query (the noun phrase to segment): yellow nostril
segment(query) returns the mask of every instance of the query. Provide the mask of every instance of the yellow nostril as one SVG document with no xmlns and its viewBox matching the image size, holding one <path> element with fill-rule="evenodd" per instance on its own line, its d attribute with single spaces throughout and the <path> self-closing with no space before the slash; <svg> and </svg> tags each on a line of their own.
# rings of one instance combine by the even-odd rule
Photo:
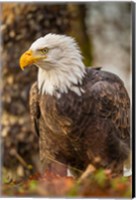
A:
<svg viewBox="0 0 136 200">
<path fill-rule="evenodd" d="M 26 52 L 25 54 L 29 56 L 33 55 L 32 54 L 31 52 Z"/>
</svg>

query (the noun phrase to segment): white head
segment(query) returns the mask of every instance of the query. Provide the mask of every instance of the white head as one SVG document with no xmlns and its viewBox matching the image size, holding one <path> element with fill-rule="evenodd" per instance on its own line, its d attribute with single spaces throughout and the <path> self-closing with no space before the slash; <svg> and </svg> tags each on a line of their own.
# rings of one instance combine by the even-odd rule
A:
<svg viewBox="0 0 136 200">
<path fill-rule="evenodd" d="M 30 46 L 29 50 L 24 53 L 21 57 L 20 60 L 20 64 L 21 68 L 23 68 L 31 64 L 35 64 L 39 69 L 38 74 L 38 86 L 40 91 L 47 94 L 54 95 L 56 94 L 56 91 L 60 93 L 67 93 L 68 89 L 72 90 L 78 94 L 80 95 L 80 91 L 76 90 L 74 85 L 81 83 L 85 73 L 85 67 L 82 61 L 82 57 L 78 46 L 73 38 L 63 35 L 52 34 L 48 34 L 44 37 L 42 37 L 38 39 Z"/>
</svg>

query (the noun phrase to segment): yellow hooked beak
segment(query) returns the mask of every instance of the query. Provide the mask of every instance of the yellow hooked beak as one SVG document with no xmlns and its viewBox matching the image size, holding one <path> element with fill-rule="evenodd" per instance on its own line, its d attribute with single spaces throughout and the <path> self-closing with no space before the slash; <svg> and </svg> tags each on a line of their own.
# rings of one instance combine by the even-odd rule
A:
<svg viewBox="0 0 136 200">
<path fill-rule="evenodd" d="M 20 61 L 19 61 L 21 69 L 24 70 L 24 68 L 30 65 L 35 63 L 39 60 L 45 58 L 45 55 L 44 57 L 42 56 L 38 56 L 34 55 L 33 51 L 31 50 L 27 50 L 29 51 L 24 52 L 20 58 Z"/>
</svg>

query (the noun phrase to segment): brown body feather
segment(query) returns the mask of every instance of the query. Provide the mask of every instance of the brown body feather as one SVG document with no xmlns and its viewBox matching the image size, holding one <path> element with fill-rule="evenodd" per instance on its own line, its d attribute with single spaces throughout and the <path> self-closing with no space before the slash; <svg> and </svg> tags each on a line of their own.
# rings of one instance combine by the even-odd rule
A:
<svg viewBox="0 0 136 200">
<path fill-rule="evenodd" d="M 123 162 L 128 158 L 130 143 L 130 124 L 129 120 L 130 108 L 130 101 L 126 90 L 122 81 L 116 75 L 96 69 L 86 69 L 86 75 L 81 86 L 79 85 L 85 92 L 80 96 L 71 91 L 66 94 L 61 94 L 60 98 L 44 94 L 45 95 L 40 94 L 37 87 L 37 82 L 32 87 L 30 93 L 30 111 L 32 120 L 35 130 L 39 136 L 40 158 L 44 165 L 45 170 L 49 168 L 54 160 L 58 161 L 77 169 L 84 170 L 90 162 L 97 167 L 111 168 L 113 172 L 118 174 L 122 173 L 123 167 Z M 96 164 L 96 158 L 99 158 L 99 163 Z"/>
</svg>

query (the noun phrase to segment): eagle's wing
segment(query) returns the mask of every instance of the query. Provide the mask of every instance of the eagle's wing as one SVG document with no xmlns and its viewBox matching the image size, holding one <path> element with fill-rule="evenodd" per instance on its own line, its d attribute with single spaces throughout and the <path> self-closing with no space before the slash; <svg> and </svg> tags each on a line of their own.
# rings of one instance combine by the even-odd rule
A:
<svg viewBox="0 0 136 200">
<path fill-rule="evenodd" d="M 98 116 L 102 117 L 102 118 L 111 120 L 115 127 L 119 130 L 119 135 L 117 136 L 129 145 L 130 143 L 130 100 L 127 92 L 122 81 L 115 75 L 109 73 L 103 72 L 102 71 L 102 76 L 103 76 L 102 80 L 101 80 L 97 82 L 92 86 L 90 91 L 91 95 L 92 100 L 93 98 L 94 104 L 94 109 Z"/>
<path fill-rule="evenodd" d="M 36 134 L 39 136 L 39 120 L 41 115 L 39 105 L 39 97 L 38 93 L 37 82 L 35 82 L 32 86 L 30 92 L 29 101 L 30 115 L 33 128 Z"/>
<path fill-rule="evenodd" d="M 123 83 L 119 77 L 109 72 L 101 71 L 98 69 L 88 69 L 86 77 L 84 81 L 82 89 L 84 90 L 84 94 L 82 96 L 78 96 L 73 93 L 67 94 L 62 98 L 58 102 L 59 105 L 58 110 L 60 110 L 62 115 L 70 118 L 72 126 L 72 135 L 74 131 L 78 135 L 85 130 L 87 126 L 92 123 L 92 119 L 95 120 L 98 118 L 100 118 L 104 120 L 111 121 L 115 127 L 120 131 L 118 137 L 123 140 L 127 143 L 129 143 L 130 131 L 130 102 L 128 94 L 125 88 Z"/>
</svg>

